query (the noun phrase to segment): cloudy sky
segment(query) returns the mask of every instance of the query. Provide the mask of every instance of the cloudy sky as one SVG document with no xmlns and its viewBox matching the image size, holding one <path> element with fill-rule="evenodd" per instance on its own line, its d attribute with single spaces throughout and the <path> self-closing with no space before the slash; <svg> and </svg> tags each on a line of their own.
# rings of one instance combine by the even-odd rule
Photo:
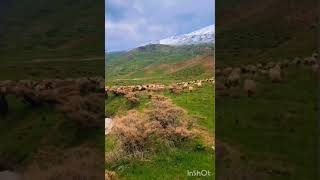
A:
<svg viewBox="0 0 320 180">
<path fill-rule="evenodd" d="M 126 50 L 147 42 L 164 38 L 175 35 L 191 32 L 206 26 L 214 24 L 214 0 L 106 0 L 105 6 L 106 12 L 105 14 L 106 18 L 105 26 L 106 32 L 106 51 L 113 51 Z"/>
</svg>

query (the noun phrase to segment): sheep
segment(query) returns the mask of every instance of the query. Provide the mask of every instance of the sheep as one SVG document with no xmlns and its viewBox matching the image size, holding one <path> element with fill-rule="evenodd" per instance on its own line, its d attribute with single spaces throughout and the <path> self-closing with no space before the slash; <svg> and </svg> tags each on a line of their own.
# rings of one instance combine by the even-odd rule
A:
<svg viewBox="0 0 320 180">
<path fill-rule="evenodd" d="M 304 59 L 304 64 L 308 65 L 312 65 L 316 63 L 317 61 L 318 60 L 314 57 L 308 57 Z"/>
<path fill-rule="evenodd" d="M 269 76 L 272 82 L 278 82 L 282 80 L 281 73 L 281 69 L 279 65 L 274 66 L 276 67 L 270 69 L 269 72 Z"/>
<path fill-rule="evenodd" d="M 249 65 L 248 64 L 247 69 L 249 73 L 254 73 L 252 74 L 256 73 L 257 69 L 257 67 L 253 65 Z"/>
<path fill-rule="evenodd" d="M 256 89 L 257 89 L 255 81 L 250 79 L 246 79 L 244 82 L 244 84 L 243 88 L 245 92 L 246 92 L 248 97 L 250 97 L 254 94 L 256 93 Z"/>
<path fill-rule="evenodd" d="M 240 70 L 236 69 L 234 69 L 230 74 L 227 79 L 227 83 L 232 86 L 235 85 L 237 85 L 240 81 Z"/>
<path fill-rule="evenodd" d="M 181 94 L 182 89 L 178 86 L 177 86 L 170 88 L 169 91 L 174 94 L 177 95 Z"/>
<path fill-rule="evenodd" d="M 183 85 L 184 90 L 185 89 L 188 88 L 188 83 L 185 82 Z"/>
<path fill-rule="evenodd" d="M 313 59 L 314 58 L 317 58 L 318 57 L 318 53 L 316 52 L 312 54 Z"/>
<path fill-rule="evenodd" d="M 202 83 L 203 82 L 199 81 L 196 83 L 197 87 L 202 87 Z"/>
<path fill-rule="evenodd" d="M 319 70 L 319 65 L 318 64 L 314 64 L 312 67 L 312 69 L 313 73 L 317 73 Z"/>
<path fill-rule="evenodd" d="M 191 86 L 188 87 L 189 92 L 191 92 L 195 89 Z"/>
<path fill-rule="evenodd" d="M 301 63 L 301 59 L 299 57 L 295 57 L 293 61 L 293 64 L 297 65 Z"/>
<path fill-rule="evenodd" d="M 226 67 L 228 68 L 224 68 L 221 73 L 223 76 L 227 76 L 228 75 L 232 72 L 232 68 L 230 67 Z"/>
</svg>

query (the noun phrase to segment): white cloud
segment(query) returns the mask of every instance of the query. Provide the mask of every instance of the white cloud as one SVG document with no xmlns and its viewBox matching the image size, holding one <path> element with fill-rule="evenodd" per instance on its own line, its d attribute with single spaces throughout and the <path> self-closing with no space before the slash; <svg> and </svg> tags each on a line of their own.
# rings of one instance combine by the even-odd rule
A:
<svg viewBox="0 0 320 180">
<path fill-rule="evenodd" d="M 134 47 L 139 44 L 164 38 L 174 35 L 190 32 L 210 24 L 210 20 L 212 20 L 211 15 L 214 10 L 212 0 L 201 0 L 201 3 L 194 0 L 107 0 L 109 12 L 109 16 L 106 17 L 107 22 L 105 23 L 106 33 L 106 39 L 108 42 L 110 49 L 125 49 L 129 47 Z"/>
</svg>

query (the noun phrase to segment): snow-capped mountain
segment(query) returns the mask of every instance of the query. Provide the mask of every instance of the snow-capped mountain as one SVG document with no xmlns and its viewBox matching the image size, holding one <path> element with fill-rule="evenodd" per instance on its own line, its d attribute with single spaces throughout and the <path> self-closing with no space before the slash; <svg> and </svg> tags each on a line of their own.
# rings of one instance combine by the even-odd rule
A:
<svg viewBox="0 0 320 180">
<path fill-rule="evenodd" d="M 150 44 L 154 44 L 173 45 L 186 45 L 195 44 L 210 43 L 214 43 L 215 35 L 215 27 L 214 25 L 210 25 L 210 26 L 205 27 L 196 31 L 186 34 L 178 35 L 156 41 L 150 42 L 145 44 L 145 45 Z"/>
</svg>

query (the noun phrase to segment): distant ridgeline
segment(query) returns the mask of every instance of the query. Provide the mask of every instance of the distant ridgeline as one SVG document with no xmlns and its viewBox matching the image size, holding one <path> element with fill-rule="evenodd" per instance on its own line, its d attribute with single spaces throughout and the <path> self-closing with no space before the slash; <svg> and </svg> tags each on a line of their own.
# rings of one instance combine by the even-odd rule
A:
<svg viewBox="0 0 320 180">
<path fill-rule="evenodd" d="M 316 21 L 317 15 L 316 0 L 292 0 L 288 1 L 274 0 L 263 1 L 261 0 L 244 0 L 238 1 L 232 0 L 216 1 L 216 12 L 218 15 L 216 21 L 216 38 L 218 53 L 216 54 L 217 62 L 217 66 L 226 66 L 236 64 L 249 63 L 253 61 L 268 61 L 271 59 L 292 58 L 297 56 L 304 57 L 308 56 L 314 52 L 317 46 L 316 37 L 317 24 Z"/>
<path fill-rule="evenodd" d="M 106 75 L 108 80 L 125 79 L 132 79 L 136 78 L 141 79 L 151 78 L 166 79 L 179 79 L 190 78 L 209 77 L 213 75 L 214 53 L 214 43 L 208 43 L 206 44 L 189 45 L 177 46 L 173 46 L 156 44 L 152 44 L 136 48 L 128 51 L 108 53 L 106 60 Z"/>
<path fill-rule="evenodd" d="M 0 80 L 13 79 L 34 79 L 57 78 L 68 78 L 88 76 L 104 76 L 104 70 L 103 66 L 104 62 L 104 24 L 104 1 L 86 0 L 21 0 L 17 1 L 13 0 L 2 0 L 0 3 L 0 58 L 1 62 L 0 73 Z"/>
<path fill-rule="evenodd" d="M 87 0 L 56 0 L 52 1 L 48 0 L 21 0 L 17 1 L 11 0 L 2 0 L 0 3 L 0 56 L 2 61 L 5 59 L 21 59 L 25 60 L 29 57 L 49 57 L 92 56 L 96 56 L 104 51 L 104 40 L 100 38 L 104 37 L 104 23 L 104 10 L 103 1 Z"/>
</svg>

